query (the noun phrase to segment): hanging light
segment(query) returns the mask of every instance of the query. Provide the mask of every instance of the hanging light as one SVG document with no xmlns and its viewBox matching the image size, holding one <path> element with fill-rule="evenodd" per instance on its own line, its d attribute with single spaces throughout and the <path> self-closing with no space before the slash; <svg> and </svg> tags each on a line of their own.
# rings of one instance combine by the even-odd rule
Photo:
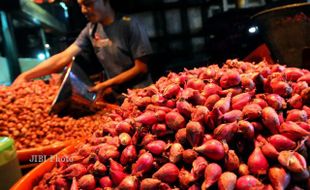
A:
<svg viewBox="0 0 310 190">
<path fill-rule="evenodd" d="M 42 60 L 44 60 L 46 57 L 44 53 L 38 53 L 37 55 L 37 59 Z"/>
</svg>

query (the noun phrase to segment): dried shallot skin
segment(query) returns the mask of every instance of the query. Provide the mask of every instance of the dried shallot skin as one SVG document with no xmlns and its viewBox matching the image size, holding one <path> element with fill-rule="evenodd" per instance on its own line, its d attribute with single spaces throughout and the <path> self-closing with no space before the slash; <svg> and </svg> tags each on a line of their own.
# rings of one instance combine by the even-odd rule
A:
<svg viewBox="0 0 310 190">
<path fill-rule="evenodd" d="M 44 120 L 42 133 L 32 126 L 40 123 L 33 122 L 23 105 L 32 106 L 41 109 L 36 99 L 32 104 L 23 99 L 21 94 L 28 92 L 32 94 L 36 93 L 27 87 L 41 82 L 28 83 L 23 90 L 6 88 L 0 88 L 0 99 L 7 105 L 0 105 L 0 125 L 4 124 L 0 131 L 1 135 L 11 135 L 21 140 L 16 145 L 30 145 L 36 137 L 46 138 L 49 142 L 53 141 L 50 137 L 63 132 L 73 125 L 78 125 L 82 128 L 72 127 L 73 131 L 91 135 L 83 143 L 76 145 L 76 151 L 68 155 L 72 162 L 60 162 L 48 173 L 43 176 L 36 189 L 59 189 L 63 188 L 79 189 L 81 185 L 85 189 L 100 189 L 208 189 L 307 189 L 309 178 L 310 118 L 310 106 L 309 70 L 289 67 L 279 64 L 269 64 L 265 59 L 255 64 L 231 58 L 222 65 L 211 65 L 184 71 L 178 73 L 172 72 L 160 78 L 149 87 L 138 89 L 128 89 L 124 102 L 120 107 L 80 119 L 64 118 L 44 115 L 49 121 Z M 30 130 L 28 134 L 21 125 L 15 126 L 19 118 Z M 45 128 L 52 128 L 48 135 Z M 33 136 L 27 143 L 30 132 Z M 49 87 L 39 83 L 43 89 Z M 34 130 L 39 132 L 33 135 Z"/>
</svg>

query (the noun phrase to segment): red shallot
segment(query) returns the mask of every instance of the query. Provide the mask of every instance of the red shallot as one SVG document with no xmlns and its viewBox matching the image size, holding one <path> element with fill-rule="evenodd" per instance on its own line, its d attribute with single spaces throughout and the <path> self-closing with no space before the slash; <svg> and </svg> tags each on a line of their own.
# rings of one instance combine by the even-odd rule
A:
<svg viewBox="0 0 310 190">
<path fill-rule="evenodd" d="M 272 134 L 276 134 L 278 133 L 278 129 L 280 125 L 279 117 L 275 110 L 271 107 L 265 107 L 262 111 L 262 121 L 265 126 L 269 129 Z"/>
<path fill-rule="evenodd" d="M 215 183 L 217 182 L 220 177 L 222 173 L 222 169 L 218 164 L 214 163 L 210 163 L 205 169 L 204 176 L 205 179 L 203 183 L 202 184 L 201 189 L 207 189 Z"/>
<path fill-rule="evenodd" d="M 272 184 L 273 188 L 276 190 L 285 190 L 289 184 L 290 180 L 290 174 L 285 171 L 282 167 L 271 167 L 269 170 L 268 175 L 269 179 Z"/>
<path fill-rule="evenodd" d="M 132 170 L 132 174 L 140 174 L 140 173 L 142 174 L 149 171 L 152 167 L 153 165 L 154 159 L 151 153 L 147 152 L 141 155 L 133 166 Z"/>
<path fill-rule="evenodd" d="M 153 178 L 161 180 L 163 182 L 170 184 L 175 183 L 173 182 L 177 181 L 179 173 L 179 169 L 175 165 L 171 163 L 167 163 L 157 170 L 152 176 Z"/>
<path fill-rule="evenodd" d="M 140 186 L 140 190 L 158 190 L 161 183 L 161 181 L 157 179 L 150 178 L 146 178 L 142 180 Z"/>
<path fill-rule="evenodd" d="M 223 172 L 219 178 L 218 183 L 218 189 L 221 190 L 234 190 L 235 188 L 235 187 L 237 180 L 237 175 L 231 172 L 224 172 L 224 174 Z"/>
<path fill-rule="evenodd" d="M 263 185 L 258 179 L 251 175 L 244 175 L 246 176 L 242 176 L 237 179 L 236 186 L 236 190 L 243 190 L 258 189 L 262 189 L 263 187 Z"/>
<path fill-rule="evenodd" d="M 204 129 L 200 123 L 198 122 L 191 121 L 187 123 L 186 128 L 186 136 L 187 140 L 190 144 L 193 147 L 197 146 L 201 144 L 204 136 Z"/>
<path fill-rule="evenodd" d="M 261 175 L 266 174 L 269 167 L 268 161 L 267 160 L 261 150 L 261 148 L 257 147 L 256 147 L 250 156 L 249 156 L 247 164 L 249 168 L 250 173 L 256 175 Z"/>
<path fill-rule="evenodd" d="M 211 159 L 215 160 L 219 160 L 223 159 L 225 155 L 224 148 L 222 144 L 222 143 L 217 140 L 213 139 L 210 140 L 205 142 L 205 143 L 198 147 L 194 147 L 193 149 L 197 152 Z"/>
</svg>

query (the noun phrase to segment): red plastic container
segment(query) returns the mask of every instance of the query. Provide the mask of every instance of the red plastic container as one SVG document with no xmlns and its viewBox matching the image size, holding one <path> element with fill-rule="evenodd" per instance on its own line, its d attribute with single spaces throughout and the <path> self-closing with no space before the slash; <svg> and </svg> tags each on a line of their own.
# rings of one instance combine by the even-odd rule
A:
<svg viewBox="0 0 310 190">
<path fill-rule="evenodd" d="M 17 151 L 17 155 L 20 163 L 29 163 L 29 161 L 32 157 L 34 155 L 41 155 L 50 156 L 55 154 L 64 148 L 72 144 L 71 140 L 66 142 L 61 142 L 46 146 L 38 147 L 39 148 L 34 148 L 19 150 Z"/>
<path fill-rule="evenodd" d="M 56 156 L 59 158 L 66 155 L 74 152 L 77 146 L 71 145 L 59 152 L 50 159 L 48 159 L 44 162 L 40 164 L 24 176 L 12 187 L 11 186 L 10 190 L 32 190 L 39 182 L 45 173 L 51 171 L 55 164 L 55 162 L 53 161 Z"/>
</svg>

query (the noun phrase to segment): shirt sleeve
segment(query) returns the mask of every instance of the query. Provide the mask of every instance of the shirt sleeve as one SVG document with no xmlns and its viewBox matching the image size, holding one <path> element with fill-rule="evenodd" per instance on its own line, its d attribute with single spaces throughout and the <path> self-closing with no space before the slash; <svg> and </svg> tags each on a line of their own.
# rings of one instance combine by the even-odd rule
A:
<svg viewBox="0 0 310 190">
<path fill-rule="evenodd" d="M 129 44 L 132 56 L 135 59 L 148 55 L 152 53 L 152 49 L 148 36 L 144 27 L 137 19 L 131 18 L 130 22 L 130 26 L 129 28 L 130 32 L 129 37 Z"/>
<path fill-rule="evenodd" d="M 91 43 L 89 37 L 89 29 L 90 25 L 88 24 L 80 33 L 78 37 L 77 38 L 74 43 L 83 50 L 87 49 Z"/>
</svg>

